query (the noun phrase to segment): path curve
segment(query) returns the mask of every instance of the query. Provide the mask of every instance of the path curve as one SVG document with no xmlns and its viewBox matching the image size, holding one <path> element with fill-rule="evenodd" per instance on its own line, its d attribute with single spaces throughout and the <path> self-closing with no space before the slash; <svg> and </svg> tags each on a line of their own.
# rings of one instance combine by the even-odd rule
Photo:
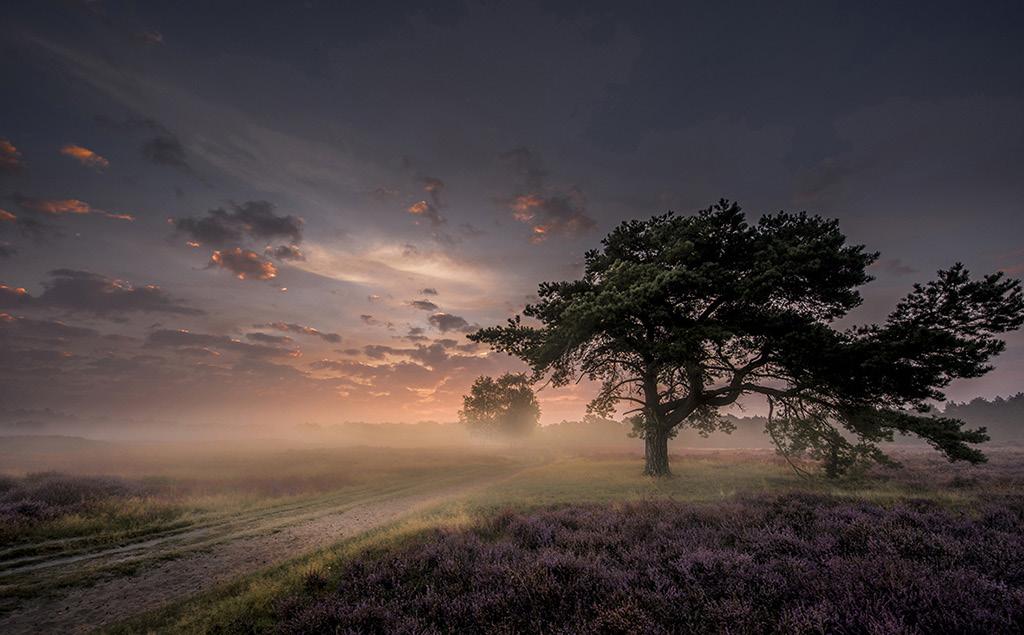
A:
<svg viewBox="0 0 1024 635">
<path fill-rule="evenodd" d="M 209 549 L 155 564 L 134 575 L 104 580 L 88 587 L 72 587 L 55 596 L 22 601 L 14 610 L 0 618 L 0 633 L 83 633 L 114 624 L 139 614 L 197 594 L 244 574 L 300 556 L 394 521 L 404 516 L 433 505 L 452 500 L 491 483 L 491 479 L 447 486 L 431 491 L 399 496 L 324 514 L 302 522 L 228 540 Z"/>
</svg>

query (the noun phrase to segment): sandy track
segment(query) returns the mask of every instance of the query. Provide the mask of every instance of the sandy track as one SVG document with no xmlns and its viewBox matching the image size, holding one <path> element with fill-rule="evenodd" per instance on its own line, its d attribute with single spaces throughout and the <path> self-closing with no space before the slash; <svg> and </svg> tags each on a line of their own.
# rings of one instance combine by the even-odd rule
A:
<svg viewBox="0 0 1024 635">
<path fill-rule="evenodd" d="M 388 499 L 345 505 L 341 509 L 301 518 L 292 524 L 277 522 L 258 528 L 249 527 L 244 534 L 223 540 L 198 552 L 154 564 L 133 575 L 104 580 L 92 586 L 68 588 L 53 596 L 22 601 L 14 610 L 0 618 L 0 633 L 78 633 L 91 631 L 207 590 L 240 575 L 299 556 L 390 522 L 419 509 L 460 496 L 485 484 L 478 482 L 443 486 L 431 491 L 397 495 Z"/>
</svg>

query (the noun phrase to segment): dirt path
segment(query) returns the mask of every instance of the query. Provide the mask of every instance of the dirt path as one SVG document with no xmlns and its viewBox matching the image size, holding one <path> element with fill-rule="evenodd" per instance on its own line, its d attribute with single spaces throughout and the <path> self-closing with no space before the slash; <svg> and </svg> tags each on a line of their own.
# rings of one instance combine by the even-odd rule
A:
<svg viewBox="0 0 1024 635">
<path fill-rule="evenodd" d="M 139 573 L 107 579 L 89 587 L 70 587 L 53 596 L 22 601 L 13 611 L 0 617 L 0 634 L 87 632 L 204 591 L 240 575 L 299 556 L 390 522 L 417 510 L 463 495 L 489 483 L 477 481 L 444 486 L 425 492 L 399 491 L 394 497 L 382 499 L 378 495 L 363 503 L 358 499 L 302 512 L 299 516 L 278 517 L 246 523 L 214 541 L 204 541 L 204 534 L 197 532 L 182 534 L 158 545 L 144 545 L 146 560 L 160 556 L 152 549 L 186 549 L 186 555 L 148 565 Z M 61 568 L 98 559 L 109 562 L 130 561 L 135 550 L 130 546 L 105 551 L 85 559 L 76 557 L 72 563 L 49 563 Z"/>
</svg>

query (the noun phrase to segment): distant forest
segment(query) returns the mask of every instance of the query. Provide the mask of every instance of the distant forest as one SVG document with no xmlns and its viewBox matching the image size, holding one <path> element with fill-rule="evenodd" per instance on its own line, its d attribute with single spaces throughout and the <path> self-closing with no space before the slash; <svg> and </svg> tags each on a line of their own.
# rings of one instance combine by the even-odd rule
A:
<svg viewBox="0 0 1024 635">
<path fill-rule="evenodd" d="M 990 401 L 980 397 L 968 402 L 961 403 L 949 402 L 942 411 L 944 415 L 965 420 L 972 426 L 985 426 L 992 439 L 991 443 L 1003 443 L 1024 444 L 1024 391 L 1007 398 L 997 397 Z"/>
</svg>

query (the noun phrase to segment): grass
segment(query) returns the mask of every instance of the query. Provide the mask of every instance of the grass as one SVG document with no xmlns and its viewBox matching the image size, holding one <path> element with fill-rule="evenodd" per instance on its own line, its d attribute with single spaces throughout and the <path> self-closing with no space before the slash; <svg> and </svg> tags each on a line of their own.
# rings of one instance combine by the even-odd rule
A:
<svg viewBox="0 0 1024 635">
<path fill-rule="evenodd" d="M 1014 494 L 1024 482 L 1024 470 L 1017 454 L 992 452 L 992 464 L 978 468 L 951 466 L 930 456 L 908 456 L 906 470 L 883 470 L 838 482 L 801 479 L 770 453 L 762 452 L 695 452 L 673 460 L 674 478 L 654 481 L 641 476 L 637 456 L 615 455 L 561 458 L 543 464 L 528 466 L 517 474 L 455 503 L 440 505 L 306 556 L 241 578 L 200 596 L 133 619 L 115 628 L 111 632 L 257 632 L 272 629 L 279 616 L 278 607 L 281 598 L 307 593 L 311 584 L 333 585 L 350 562 L 373 550 L 399 550 L 413 544 L 426 533 L 440 528 L 463 530 L 501 513 L 549 510 L 570 505 L 669 500 L 677 503 L 711 505 L 743 496 L 809 493 L 837 499 L 863 501 L 888 507 L 906 500 L 926 498 L 945 509 L 973 510 L 987 497 Z"/>
<path fill-rule="evenodd" d="M 6 478 L 0 501 L 8 500 L 8 521 L 0 526 L 0 613 L 15 607 L 15 600 L 52 595 L 67 587 L 89 585 L 106 578 L 122 576 L 180 556 L 214 548 L 222 543 L 249 536 L 277 532 L 291 525 L 365 505 L 461 483 L 471 483 L 514 468 L 520 464 L 500 456 L 462 451 L 412 452 L 359 448 L 347 449 L 271 452 L 239 460 L 210 454 L 212 460 L 191 465 L 190 477 L 182 477 L 176 464 L 154 475 L 101 477 L 48 473 Z M 11 516 L 26 505 L 44 514 Z"/>
</svg>

